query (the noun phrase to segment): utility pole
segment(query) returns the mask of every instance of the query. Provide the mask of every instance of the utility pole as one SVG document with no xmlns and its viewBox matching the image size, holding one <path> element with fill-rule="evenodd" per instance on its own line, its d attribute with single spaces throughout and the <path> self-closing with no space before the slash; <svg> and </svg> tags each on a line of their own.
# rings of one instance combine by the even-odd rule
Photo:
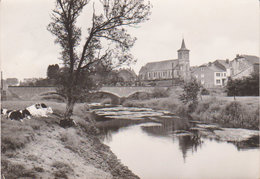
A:
<svg viewBox="0 0 260 179">
<path fill-rule="evenodd" d="M 3 89 L 3 72 L 1 70 L 1 93 Z"/>
<path fill-rule="evenodd" d="M 174 63 L 172 63 L 172 86 L 174 86 Z"/>
</svg>

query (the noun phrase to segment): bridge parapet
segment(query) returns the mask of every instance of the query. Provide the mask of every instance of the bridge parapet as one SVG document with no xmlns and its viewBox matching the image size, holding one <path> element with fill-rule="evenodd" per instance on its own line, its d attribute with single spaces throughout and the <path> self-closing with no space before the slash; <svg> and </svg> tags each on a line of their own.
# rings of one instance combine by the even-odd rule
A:
<svg viewBox="0 0 260 179">
<path fill-rule="evenodd" d="M 151 87 L 135 86 L 121 86 L 119 87 L 102 87 L 99 91 L 99 92 L 103 92 L 110 93 L 119 97 L 127 97 L 137 92 L 145 92 L 149 93 L 154 92 L 152 91 L 156 88 L 166 89 L 165 90 L 169 87 Z"/>
</svg>

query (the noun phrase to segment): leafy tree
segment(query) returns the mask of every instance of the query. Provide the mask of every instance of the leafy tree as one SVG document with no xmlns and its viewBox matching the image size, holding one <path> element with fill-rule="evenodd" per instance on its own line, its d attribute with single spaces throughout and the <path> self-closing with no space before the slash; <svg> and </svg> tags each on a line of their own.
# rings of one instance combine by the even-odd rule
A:
<svg viewBox="0 0 260 179">
<path fill-rule="evenodd" d="M 49 65 L 47 71 L 47 78 L 52 79 L 56 79 L 59 71 L 59 65 L 57 64 L 53 65 Z"/>
<path fill-rule="evenodd" d="M 183 92 L 179 97 L 179 98 L 185 105 L 188 104 L 189 110 L 189 112 L 192 112 L 196 107 L 198 103 L 198 95 L 200 91 L 201 86 L 200 85 L 196 80 L 197 79 L 193 79 L 189 82 L 185 83 L 183 88 Z"/>
<path fill-rule="evenodd" d="M 234 96 L 234 100 L 235 100 L 235 96 L 259 96 L 259 74 L 257 73 L 253 73 L 248 77 L 247 77 L 240 79 L 233 79 L 229 78 L 226 88 L 227 95 L 230 96 Z"/>
<path fill-rule="evenodd" d="M 81 28 L 77 26 L 76 22 L 83 9 L 86 5 L 90 5 L 90 0 L 56 0 L 56 7 L 52 12 L 52 21 L 47 28 L 56 38 L 55 42 L 62 46 L 61 59 L 65 68 L 60 75 L 63 75 L 59 91 L 66 97 L 66 110 L 64 115 L 65 119 L 69 119 L 73 112 L 74 104 L 81 99 L 81 95 L 92 89 L 93 84 L 90 79 L 89 76 L 95 72 L 95 65 L 100 64 L 112 68 L 119 65 L 133 61 L 133 58 L 129 51 L 134 44 L 136 38 L 132 38 L 129 33 L 127 33 L 126 27 L 136 25 L 147 20 L 150 13 L 151 6 L 149 2 L 147 4 L 142 0 L 105 0 L 95 1 L 100 3 L 98 4 L 92 4 L 93 7 L 92 16 L 88 19 L 91 20 L 91 24 L 89 28 L 87 28 L 87 37 L 82 38 Z M 84 44 L 80 51 L 80 44 Z M 97 5 L 102 8 L 96 8 Z M 83 43 L 80 39 L 84 39 Z"/>
<path fill-rule="evenodd" d="M 237 82 L 237 81 L 232 79 L 232 78 L 229 77 L 228 80 L 227 87 L 226 85 L 227 93 L 228 96 L 233 96 L 235 101 L 236 98 L 235 98 L 238 94 L 237 85 L 238 87 Z"/>
</svg>

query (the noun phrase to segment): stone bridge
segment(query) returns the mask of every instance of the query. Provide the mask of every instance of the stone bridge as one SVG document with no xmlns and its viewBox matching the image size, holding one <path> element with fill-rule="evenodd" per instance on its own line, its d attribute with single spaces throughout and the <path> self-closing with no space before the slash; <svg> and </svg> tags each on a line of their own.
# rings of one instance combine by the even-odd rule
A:
<svg viewBox="0 0 260 179">
<path fill-rule="evenodd" d="M 156 88 L 165 89 L 165 90 L 169 87 L 152 87 L 136 86 L 120 86 L 118 87 L 103 87 L 98 90 L 98 92 L 103 92 L 112 94 L 119 97 L 127 97 L 137 92 L 145 92 L 150 93 Z"/>
<path fill-rule="evenodd" d="M 11 99 L 15 98 L 16 99 L 29 100 L 40 99 L 46 94 L 51 93 L 56 91 L 54 87 L 38 87 L 18 86 L 9 86 L 7 90 L 7 99 Z M 166 87 L 154 87 L 134 86 L 119 86 L 117 87 L 103 87 L 96 91 L 97 92 L 106 93 L 111 94 L 118 97 L 127 97 L 137 92 L 145 92 L 149 93 L 153 92 L 154 89 L 162 89 L 166 90 L 168 88 Z"/>
</svg>

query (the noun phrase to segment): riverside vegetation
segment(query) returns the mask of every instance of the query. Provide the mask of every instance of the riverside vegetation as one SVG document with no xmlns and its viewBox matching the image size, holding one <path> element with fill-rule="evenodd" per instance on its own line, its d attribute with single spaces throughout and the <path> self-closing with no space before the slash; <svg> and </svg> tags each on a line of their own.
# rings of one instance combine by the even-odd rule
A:
<svg viewBox="0 0 260 179">
<path fill-rule="evenodd" d="M 188 104 L 183 104 L 179 99 L 181 89 L 177 90 L 165 90 L 167 91 L 157 89 L 154 94 L 149 95 L 142 93 L 136 94 L 135 96 L 131 96 L 123 102 L 123 106 L 130 107 L 142 107 L 158 109 L 168 110 L 174 113 L 179 116 L 208 123 L 217 123 L 224 127 L 244 128 L 249 129 L 255 129 L 259 130 L 259 97 L 236 97 L 236 101 L 231 97 L 227 97 L 220 95 L 217 96 L 203 95 L 198 98 L 198 103 L 196 107 L 193 111 L 190 111 Z"/>
<path fill-rule="evenodd" d="M 77 125 L 75 127 L 63 128 L 59 126 L 60 115 L 64 113 L 65 109 L 65 103 L 50 102 L 46 101 L 45 103 L 53 108 L 54 114 L 48 117 L 35 117 L 22 122 L 7 120 L 2 116 L 1 123 L 1 171 L 2 177 L 8 178 L 94 178 L 139 178 L 135 175 L 126 167 L 122 165 L 117 158 L 111 151 L 109 147 L 103 144 L 97 136 L 99 132 L 97 128 L 93 125 L 94 118 L 92 113 L 86 113 L 86 108 L 84 104 L 77 104 L 72 118 L 76 121 Z M 22 109 L 36 102 L 32 101 L 2 101 L 2 107 L 10 109 Z"/>
</svg>

